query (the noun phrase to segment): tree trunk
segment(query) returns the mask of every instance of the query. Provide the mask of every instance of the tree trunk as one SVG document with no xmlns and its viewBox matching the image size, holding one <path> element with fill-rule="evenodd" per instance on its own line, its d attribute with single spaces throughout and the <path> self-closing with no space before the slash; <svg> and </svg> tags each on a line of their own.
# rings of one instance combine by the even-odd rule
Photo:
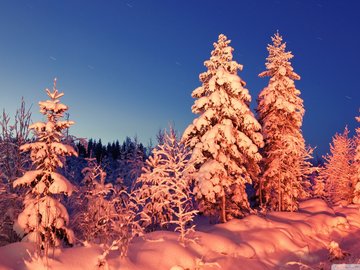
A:
<svg viewBox="0 0 360 270">
<path fill-rule="evenodd" d="M 221 206 L 221 222 L 224 223 L 227 221 L 226 218 L 226 202 L 225 193 L 222 197 Z"/>
<path fill-rule="evenodd" d="M 281 189 L 280 178 L 278 181 L 278 211 L 281 211 Z"/>
<path fill-rule="evenodd" d="M 259 182 L 259 195 L 260 207 L 264 206 L 263 205 L 263 201 L 262 186 L 262 179 L 260 179 Z"/>
</svg>

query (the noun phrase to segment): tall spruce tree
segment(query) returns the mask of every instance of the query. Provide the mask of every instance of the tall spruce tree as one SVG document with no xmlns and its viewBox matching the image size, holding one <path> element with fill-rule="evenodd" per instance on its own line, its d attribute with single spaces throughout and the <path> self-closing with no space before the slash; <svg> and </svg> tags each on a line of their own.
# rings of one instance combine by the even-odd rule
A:
<svg viewBox="0 0 360 270">
<path fill-rule="evenodd" d="M 68 108 L 65 104 L 60 103 L 59 98 L 63 96 L 56 88 L 56 80 L 55 78 L 53 91 L 46 89 L 49 100 L 39 102 L 40 111 L 46 118 L 47 122 L 37 122 L 29 126 L 30 129 L 34 130 L 36 141 L 22 145 L 20 148 L 23 152 L 30 151 L 30 157 L 36 169 L 31 171 L 27 171 L 24 175 L 13 182 L 14 187 L 22 185 L 30 188 L 28 193 L 24 202 L 25 207 L 14 226 L 17 231 L 26 236 L 25 239 L 30 241 L 37 242 L 39 249 L 44 250 L 44 255 L 47 256 L 49 246 L 59 246 L 62 239 L 67 243 L 73 243 L 73 232 L 67 226 L 69 223 L 69 217 L 65 207 L 64 207 L 56 196 L 58 194 L 64 194 L 71 195 L 73 188 L 72 184 L 63 176 L 57 172 L 58 168 L 63 167 L 65 160 L 65 156 L 77 155 L 73 147 L 62 143 L 64 136 L 63 132 L 69 128 L 75 122 L 66 120 L 61 120 Z"/>
<path fill-rule="evenodd" d="M 300 97 L 300 91 L 295 87 L 294 80 L 300 80 L 300 76 L 294 71 L 290 61 L 293 57 L 292 53 L 286 51 L 286 43 L 282 42 L 282 38 L 277 32 L 272 38 L 273 44 L 268 45 L 267 49 L 269 53 L 266 64 L 266 70 L 258 75 L 261 77 L 270 77 L 269 84 L 259 93 L 257 111 L 260 124 L 261 122 L 265 145 L 263 154 L 264 158 L 263 163 L 264 169 L 259 188 L 260 202 L 263 203 L 271 209 L 282 211 L 292 211 L 298 209 L 298 199 L 306 195 L 306 177 L 310 170 L 310 164 L 308 161 L 311 156 L 311 152 L 306 148 L 301 128 L 303 120 L 304 111 L 303 101 Z"/>
<path fill-rule="evenodd" d="M 192 159 L 195 164 L 196 171 L 194 175 L 195 183 L 194 191 L 201 211 L 205 214 L 219 216 L 222 222 L 226 222 L 229 217 L 242 216 L 250 211 L 250 206 L 245 188 L 247 184 L 251 184 L 257 179 L 260 169 L 258 164 L 262 157 L 259 153 L 259 148 L 263 146 L 263 140 L 260 130 L 260 125 L 249 108 L 251 97 L 244 81 L 236 74 L 244 67 L 233 60 L 233 48 L 229 45 L 230 41 L 225 35 L 220 34 L 217 42 L 213 44 L 214 46 L 210 59 L 204 62 L 208 70 L 199 76 L 202 85 L 193 91 L 192 97 L 197 99 L 192 107 L 192 112 L 199 115 L 185 131 L 182 139 L 188 141 L 192 151 Z"/>
</svg>

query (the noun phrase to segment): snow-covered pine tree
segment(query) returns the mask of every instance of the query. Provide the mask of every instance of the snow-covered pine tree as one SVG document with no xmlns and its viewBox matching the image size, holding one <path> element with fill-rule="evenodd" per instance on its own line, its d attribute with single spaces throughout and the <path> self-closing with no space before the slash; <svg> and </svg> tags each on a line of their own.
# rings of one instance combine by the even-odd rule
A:
<svg viewBox="0 0 360 270">
<path fill-rule="evenodd" d="M 320 177 L 325 180 L 325 185 L 326 195 L 332 203 L 336 203 L 343 201 L 351 202 L 353 195 L 352 179 L 353 175 L 353 168 L 352 163 L 354 156 L 354 150 L 353 141 L 348 137 L 349 131 L 346 126 L 343 134 L 337 134 L 333 137 L 332 144 L 330 144 L 330 153 L 323 157 L 325 161 L 324 168 L 320 172 Z"/>
<path fill-rule="evenodd" d="M 199 205 L 199 210 L 208 215 L 214 215 L 219 218 L 225 223 L 230 216 L 242 216 L 250 211 L 248 196 L 245 190 L 247 184 L 252 184 L 257 178 L 260 171 L 259 162 L 262 158 L 259 152 L 259 148 L 263 147 L 263 138 L 260 132 L 261 127 L 249 108 L 251 97 L 245 83 L 237 74 L 238 70 L 242 70 L 242 66 L 233 60 L 233 48 L 229 45 L 230 41 L 225 35 L 220 34 L 217 42 L 213 44 L 214 46 L 210 59 L 204 62 L 208 70 L 199 76 L 202 85 L 192 92 L 192 97 L 197 99 L 192 107 L 192 112 L 199 115 L 185 131 L 182 140 L 188 141 L 192 150 L 192 157 L 196 170 L 194 175 L 195 185 L 194 191 Z"/>
<path fill-rule="evenodd" d="M 354 187 L 354 195 L 353 202 L 359 204 L 360 204 L 360 127 L 356 128 L 356 133 L 354 141 L 355 145 L 356 149 L 355 147 L 354 164 L 353 162 L 354 170 L 354 181 L 353 179 Z M 360 117 L 356 117 L 357 122 L 360 122 Z"/>
<path fill-rule="evenodd" d="M 189 162 L 190 154 L 187 146 L 179 141 L 173 128 L 170 128 L 169 133 L 165 131 L 163 138 L 163 143 L 154 148 L 152 154 L 147 161 L 147 165 L 144 169 L 144 173 L 139 178 L 137 182 L 139 189 L 139 196 L 146 199 L 142 213 L 144 220 L 148 220 L 148 228 L 153 229 L 160 225 L 161 226 L 167 225 L 171 223 L 176 225 L 180 235 L 179 239 L 181 243 L 184 243 L 188 235 L 194 228 L 187 225 L 192 222 L 193 218 L 196 213 L 192 206 L 189 176 L 192 170 L 192 166 Z"/>
<path fill-rule="evenodd" d="M 73 155 L 77 157 L 77 154 L 71 146 L 63 144 L 62 140 L 64 136 L 63 131 L 70 127 L 75 122 L 61 120 L 68 107 L 60 102 L 59 98 L 63 96 L 56 88 L 56 80 L 55 78 L 53 91 L 46 89 L 49 100 L 39 102 L 40 112 L 46 117 L 47 121 L 33 123 L 29 128 L 33 130 L 35 134 L 36 141 L 22 145 L 20 148 L 23 152 L 30 151 L 30 156 L 36 170 L 27 171 L 24 175 L 13 182 L 14 187 L 23 185 L 29 188 L 29 191 L 24 202 L 25 207 L 22 213 L 20 213 L 14 227 L 19 233 L 26 236 L 23 240 L 36 242 L 40 253 L 40 249 L 44 249 L 44 255 L 47 256 L 49 246 L 59 246 L 62 240 L 66 243 L 73 243 L 73 233 L 67 226 L 69 222 L 69 217 L 66 209 L 61 203 L 56 195 L 61 194 L 71 195 L 73 188 L 72 184 L 63 176 L 57 172 L 58 168 L 63 167 L 65 160 L 65 156 Z"/>
<path fill-rule="evenodd" d="M 170 194 L 168 188 L 164 179 L 166 178 L 167 174 L 164 170 L 160 169 L 164 164 L 164 160 L 162 160 L 162 156 L 156 154 L 156 148 L 154 148 L 151 156 L 147 159 L 142 173 L 135 183 L 134 188 L 138 193 L 138 197 L 142 200 L 144 200 L 144 205 L 141 214 L 143 221 L 143 227 L 147 230 L 151 231 L 171 220 L 172 218 L 170 213 L 167 209 L 167 202 L 170 201 Z"/>
<path fill-rule="evenodd" d="M 314 181 L 315 181 L 313 189 L 313 196 L 315 197 L 324 198 L 326 197 L 325 184 L 324 179 L 322 179 L 322 177 L 318 175 L 315 179 Z"/>
<path fill-rule="evenodd" d="M 169 208 L 168 210 L 172 216 L 172 220 L 168 221 L 169 224 L 175 224 L 175 231 L 179 232 L 179 241 L 184 247 L 189 239 L 189 235 L 195 230 L 195 225 L 193 224 L 193 220 L 198 211 L 193 208 L 192 197 L 192 193 L 190 189 L 191 184 L 190 180 L 190 176 L 193 171 L 193 165 L 190 161 L 190 153 L 189 148 L 185 143 L 178 140 L 175 130 L 170 126 L 169 132 L 164 131 L 163 144 L 159 145 L 156 154 L 162 156 L 165 162 L 163 169 L 168 174 L 164 183 L 167 187 L 166 188 L 170 194 Z"/>
<path fill-rule="evenodd" d="M 259 74 L 260 77 L 270 76 L 269 84 L 259 93 L 257 111 L 260 124 L 261 122 L 265 145 L 263 152 L 264 158 L 263 163 L 264 169 L 260 182 L 259 191 L 260 203 L 274 210 L 285 211 L 295 211 L 298 207 L 298 199 L 306 195 L 307 175 L 311 172 L 310 167 L 311 150 L 306 148 L 301 129 L 304 112 L 303 101 L 300 97 L 300 91 L 295 87 L 294 80 L 299 80 L 300 76 L 294 71 L 290 61 L 293 57 L 292 53 L 286 51 L 286 43 L 282 42 L 282 38 L 277 32 L 272 38 L 273 44 L 268 45 L 269 56 L 267 57 L 266 68 L 267 70 Z"/>
<path fill-rule="evenodd" d="M 167 222 L 170 224 L 175 224 L 175 231 L 179 232 L 179 236 L 178 239 L 181 245 L 185 246 L 187 242 L 192 240 L 190 234 L 195 231 L 195 225 L 193 222 L 194 217 L 198 214 L 198 210 L 194 209 L 192 201 L 192 193 L 190 190 L 189 180 L 188 176 L 191 172 L 190 165 L 182 168 L 190 169 L 186 174 L 182 173 L 179 176 L 179 171 L 174 170 L 174 177 L 171 177 L 169 183 L 169 190 L 172 195 L 173 200 L 172 203 L 173 207 L 172 211 L 171 211 L 174 217 L 171 221 Z M 188 161 L 186 159 L 186 164 Z"/>
</svg>

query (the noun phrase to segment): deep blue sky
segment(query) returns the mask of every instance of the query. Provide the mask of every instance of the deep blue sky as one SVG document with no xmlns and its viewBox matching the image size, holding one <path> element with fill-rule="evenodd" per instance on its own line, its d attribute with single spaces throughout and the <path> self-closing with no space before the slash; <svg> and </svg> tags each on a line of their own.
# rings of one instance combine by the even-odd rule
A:
<svg viewBox="0 0 360 270">
<path fill-rule="evenodd" d="M 270 36 L 279 30 L 295 57 L 292 62 L 295 70 L 303 78 L 295 84 L 302 91 L 306 112 L 303 128 L 305 138 L 310 145 L 317 146 L 321 154 L 328 152 L 328 145 L 335 132 L 341 132 L 347 123 L 352 131 L 357 125 L 354 119 L 360 106 L 360 1 L 352 0 L 333 1 L 329 0 L 251 0 L 215 1 L 209 0 L 183 1 L 165 0 L 160 1 L 140 0 L 118 1 L 62 0 L 24 1 L 2 0 L 0 5 L 0 107 L 13 114 L 23 95 L 28 105 L 33 104 L 33 120 L 41 119 L 36 102 L 46 99 L 44 88 L 51 87 L 54 76 L 58 77 L 58 87 L 65 95 L 62 101 L 70 107 L 70 116 L 76 123 L 71 132 L 77 136 L 99 138 L 105 142 L 136 135 L 145 144 L 155 135 L 159 128 L 164 128 L 172 121 L 180 132 L 196 117 L 191 112 L 191 91 L 200 85 L 198 75 L 205 70 L 203 62 L 209 58 L 213 43 L 222 32 L 232 40 L 235 60 L 244 65 L 244 71 L 238 74 L 246 81 L 254 102 L 260 90 L 269 82 L 256 76 L 263 70 L 267 54 L 266 45 L 271 41 Z"/>
</svg>

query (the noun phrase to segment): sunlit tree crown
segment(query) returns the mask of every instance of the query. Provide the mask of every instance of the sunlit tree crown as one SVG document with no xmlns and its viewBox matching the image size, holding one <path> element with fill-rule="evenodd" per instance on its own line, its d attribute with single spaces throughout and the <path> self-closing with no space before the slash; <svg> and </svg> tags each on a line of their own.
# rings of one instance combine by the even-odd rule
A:
<svg viewBox="0 0 360 270">
<path fill-rule="evenodd" d="M 287 118 L 287 121 L 291 121 L 293 126 L 297 128 L 301 128 L 303 120 L 303 116 L 305 112 L 302 99 L 300 97 L 301 92 L 296 88 L 293 80 L 300 80 L 300 76 L 293 71 L 290 60 L 293 56 L 290 52 L 286 52 L 286 43 L 282 43 L 282 38 L 277 32 L 272 38 L 273 44 L 267 47 L 269 54 L 267 58 L 266 66 L 267 70 L 259 74 L 260 77 L 270 76 L 269 85 L 263 89 L 259 95 L 258 102 L 258 112 L 263 126 L 265 137 L 268 132 L 268 129 L 278 125 L 279 117 Z M 281 111 L 282 116 L 278 114 Z"/>
<path fill-rule="evenodd" d="M 214 49 L 211 53 L 211 58 L 203 63 L 208 69 L 208 71 L 203 73 L 199 76 L 201 81 L 203 82 L 207 79 L 210 74 L 215 74 L 220 67 L 232 74 L 236 74 L 238 70 L 242 70 L 243 66 L 239 64 L 235 61 L 233 61 L 233 48 L 229 45 L 231 42 L 224 34 L 220 34 L 217 42 L 213 43 Z"/>
<path fill-rule="evenodd" d="M 37 122 L 29 126 L 30 129 L 34 130 L 37 140 L 37 142 L 22 145 L 20 150 L 27 151 L 31 150 L 31 157 L 35 165 L 37 165 L 37 169 L 45 169 L 49 171 L 55 171 L 55 167 L 63 167 L 63 156 L 77 155 L 76 151 L 71 146 L 62 144 L 61 141 L 64 137 L 63 133 L 65 129 L 69 128 L 75 122 L 67 120 L 61 120 L 68 108 L 68 107 L 60 102 L 59 98 L 65 94 L 59 92 L 56 87 L 56 80 L 55 78 L 53 90 L 46 89 L 46 93 L 50 99 L 39 102 L 40 112 L 47 118 L 47 122 Z"/>
<path fill-rule="evenodd" d="M 270 44 L 266 47 L 269 52 L 269 56 L 265 59 L 268 59 L 265 65 L 267 70 L 259 74 L 260 77 L 264 77 L 266 76 L 273 77 L 277 77 L 286 76 L 294 80 L 300 80 L 300 76 L 293 71 L 293 66 L 292 68 L 291 63 L 289 60 L 293 58 L 293 54 L 289 51 L 286 51 L 286 44 L 283 40 L 278 32 L 271 38 L 273 43 L 274 44 Z"/>
</svg>

